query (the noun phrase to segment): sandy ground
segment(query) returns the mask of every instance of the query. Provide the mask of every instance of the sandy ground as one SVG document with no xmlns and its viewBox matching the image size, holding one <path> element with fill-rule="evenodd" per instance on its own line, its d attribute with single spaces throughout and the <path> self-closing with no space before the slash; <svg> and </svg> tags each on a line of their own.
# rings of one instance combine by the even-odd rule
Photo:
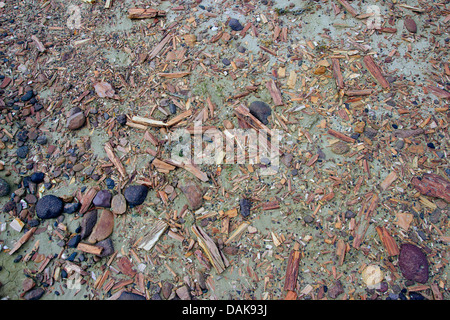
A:
<svg viewBox="0 0 450 320">
<path fill-rule="evenodd" d="M 335 261 L 335 247 L 326 242 L 323 230 L 334 231 L 335 213 L 345 210 L 348 197 L 339 193 L 332 201 L 324 203 L 314 218 L 317 223 L 305 224 L 303 219 L 312 212 L 305 203 L 282 198 L 280 210 L 252 212 L 251 224 L 258 231 L 253 234 L 246 234 L 233 244 L 240 249 L 238 254 L 229 256 L 231 266 L 219 276 L 214 270 L 204 271 L 194 256 L 187 253 L 185 245 L 165 235 L 158 242 L 165 252 L 157 254 L 162 264 L 154 265 L 145 258 L 151 253 L 139 252 L 140 263 L 134 259 L 135 264 L 140 266 L 151 284 L 150 289 L 164 281 L 180 284 L 197 269 L 209 275 L 214 286 L 200 299 L 282 299 L 285 268 L 293 240 L 301 242 L 303 255 L 300 267 L 299 290 L 311 285 L 316 289 L 322 284 L 332 285 L 334 278 L 327 266 L 329 261 Z M 188 17 L 197 17 L 201 23 L 190 31 L 200 39 L 195 48 L 211 55 L 219 67 L 223 58 L 233 59 L 240 56 L 236 49 L 240 44 L 247 49 L 243 57 L 259 55 L 270 25 L 261 22 L 261 13 L 270 16 L 277 9 L 282 9 L 292 4 L 291 12 L 278 17 L 287 26 L 302 25 L 289 34 L 289 43 L 279 45 L 278 57 L 286 57 L 288 47 L 307 46 L 307 41 L 312 41 L 316 47 L 332 47 L 344 50 L 354 49 L 347 39 L 359 35 L 365 28 L 364 21 L 334 14 L 330 1 L 275 1 L 272 7 L 257 3 L 255 12 L 245 15 L 238 11 L 239 3 L 229 5 L 221 11 L 219 2 L 204 0 L 200 4 L 218 14 L 217 18 L 199 19 L 204 9 L 190 10 L 186 16 L 170 9 L 176 5 L 166 1 L 147 4 L 168 12 L 163 21 L 166 26 L 177 20 L 183 24 Z M 79 68 L 86 69 L 86 78 L 93 77 L 95 69 L 106 75 L 108 70 L 136 73 L 144 78 L 153 72 L 150 64 L 136 65 L 127 47 L 134 53 L 149 50 L 156 37 L 150 27 L 145 35 L 132 31 L 147 27 L 149 20 L 131 20 L 126 17 L 126 8 L 140 6 L 148 2 L 127 0 L 120 4 L 113 0 L 111 9 L 105 10 L 102 5 L 93 5 L 79 1 L 53 1 L 56 10 L 40 14 L 41 24 L 27 23 L 31 8 L 42 6 L 42 1 L 25 1 L 15 6 L 7 2 L 7 9 L 17 13 L 15 20 L 22 20 L 21 29 L 11 34 L 23 33 L 26 27 L 44 28 L 48 25 L 66 27 L 67 9 L 71 4 L 80 8 L 82 28 L 65 40 L 69 32 L 52 32 L 51 36 L 60 44 L 54 54 L 55 61 L 48 64 L 57 68 L 60 54 L 73 48 L 73 41 L 91 37 L 109 39 L 96 41 L 97 46 L 83 45 L 75 49 L 76 57 L 62 66 L 70 84 L 72 76 L 78 84 Z M 395 48 L 399 54 L 391 63 L 382 65 L 386 73 L 402 74 L 406 80 L 416 84 L 425 81 L 433 69 L 429 58 L 440 59 L 442 54 L 430 49 L 430 28 L 425 28 L 425 19 L 404 8 L 403 15 L 414 14 L 420 32 L 413 42 L 404 41 L 404 27 L 400 15 L 392 27 L 401 30 L 395 34 L 375 33 L 365 38 L 364 44 L 371 46 L 377 58 L 383 58 Z M 361 167 L 350 167 L 345 158 L 331 152 L 328 142 L 321 137 L 320 121 L 326 120 L 328 127 L 351 134 L 353 125 L 326 112 L 301 115 L 298 126 L 309 131 L 314 143 L 299 138 L 297 129 L 285 133 L 280 145 L 289 148 L 297 144 L 299 150 L 309 151 L 322 150 L 327 159 L 316 170 L 332 170 L 340 176 L 351 170 L 353 177 L 364 172 Z M 209 78 L 196 71 L 185 82 L 199 102 L 209 96 L 216 106 L 217 113 L 212 125 L 233 117 L 233 110 L 226 100 L 251 81 L 259 82 L 268 78 L 272 70 L 283 64 L 275 56 L 269 55 L 264 72 L 233 80 L 225 73 Z M 315 170 L 301 170 L 298 176 L 290 176 L 291 169 L 281 165 L 278 175 L 245 180 L 240 187 L 226 198 L 212 192 L 215 186 L 204 184 L 213 196 L 211 200 L 205 200 L 203 206 L 206 212 L 233 209 L 243 194 L 265 185 L 261 198 L 268 199 L 281 195 L 278 183 L 281 177 L 290 177 L 296 191 L 305 196 L 317 187 Z M 124 215 L 116 217 L 112 239 L 119 256 L 129 253 L 133 243 L 158 219 L 164 216 L 164 209 L 156 193 L 153 189 L 139 212 L 132 208 Z M 364 264 L 382 265 L 383 251 L 373 224 L 367 229 L 365 247 L 369 252 L 362 250 L 351 250 L 338 270 L 349 298 L 357 299 L 367 293 L 367 287 L 361 279 L 361 269 Z M 12 262 L 17 257 L 0 252 L 1 281 L 0 296 L 19 300 L 25 270 L 37 268 L 33 263 Z M 75 142 L 82 136 L 90 136 L 93 159 L 102 159 L 106 156 L 103 147 L 108 138 L 102 127 L 81 129 L 76 134 L 56 132 L 57 119 L 46 124 L 52 144 L 64 140 Z M 213 36 L 228 17 L 259 23 L 261 35 L 255 38 L 249 31 L 245 37 L 237 37 L 226 44 L 211 45 L 207 40 Z M 110 115 L 144 113 L 148 107 L 138 95 L 141 88 L 119 91 L 124 101 L 100 100 L 93 102 L 98 110 L 109 110 Z M 91 285 L 84 285 L 79 292 L 62 286 L 63 282 L 56 282 L 42 299 L 108 299 L 108 294 L 93 291 Z M 48 228 L 22 248 L 20 254 L 26 254 L 36 240 L 40 241 L 39 252 L 46 255 L 58 254 L 62 249 L 49 236 L 53 228 L 53 220 L 39 225 Z M 390 172 L 396 165 L 394 160 L 388 165 L 380 158 L 373 158 L 371 170 L 376 179 L 370 179 L 361 187 L 361 193 L 373 190 Z M 94 185 L 95 181 L 87 179 L 85 183 L 78 178 L 59 181 L 50 192 L 60 196 L 71 194 L 84 185 Z M 365 106 L 379 123 L 386 119 L 395 123 L 399 115 L 380 102 L 376 106 L 368 102 Z M 3 248 L 12 246 L 20 234 L 9 227 L 11 216 L 1 213 L 0 222 L 6 223 L 6 230 L 0 233 Z M 425 115 L 435 111 L 434 96 L 424 94 L 418 87 L 407 89 L 411 96 L 418 95 L 424 101 L 419 112 Z M 222 166 L 219 183 L 226 191 L 234 186 L 229 182 L 241 172 L 236 165 Z M 383 23 L 391 15 L 389 9 L 391 1 L 366 1 L 355 5 L 362 14 L 369 5 L 379 5 Z M 104 261 L 94 262 L 91 257 L 81 264 L 87 267 L 89 284 L 104 273 L 101 268 Z M 129 157 L 134 160 L 127 168 L 128 172 L 145 167 L 152 157 L 131 151 Z M 271 103 L 271 97 L 267 90 L 260 90 L 242 99 L 247 105 L 256 99 Z M 393 218 L 389 210 L 381 206 L 371 219 L 392 224 Z M 45 86 L 38 94 L 43 101 L 49 101 L 60 94 Z M 141 134 L 129 128 L 126 138 L 132 146 L 139 145 Z M 290 240 L 277 248 L 273 242 L 272 233 L 284 235 Z M 448 265 L 436 273 L 446 289 L 448 285 Z M 78 226 L 80 221 L 68 215 L 64 222 L 72 233 Z M 187 201 L 181 194 L 171 204 L 171 209 L 180 210 Z M 335 92 L 334 80 L 330 79 L 321 89 L 326 95 Z M 303 68 L 290 61 L 286 65 L 287 75 L 291 69 L 301 74 Z M 95 62 L 85 68 L 75 63 L 79 59 L 90 59 Z M 188 175 L 185 171 L 169 175 L 169 182 Z M 434 38 L 444 46 L 448 34 L 444 32 Z M 18 180 L 18 175 L 14 172 L 5 179 L 12 185 Z M 310 70 L 317 61 L 304 60 L 304 70 Z M 193 223 L 193 214 L 185 217 L 185 227 Z M 324 28 L 329 29 L 330 40 L 321 36 Z M 302 102 L 292 102 L 289 108 L 301 107 Z M 404 56 L 408 51 L 408 44 L 412 45 L 411 58 Z M 63 103 L 69 106 L 73 96 L 68 95 Z M 367 74 L 354 80 L 364 82 L 368 79 Z M 401 278 L 390 283 L 403 287 Z M 382 101 L 389 96 L 382 92 L 377 100 Z M 206 228 L 220 225 L 219 221 L 212 221 Z M 351 70 L 344 70 L 344 78 L 348 80 Z M 430 245 L 439 248 L 446 245 L 436 242 Z M 64 253 L 67 257 L 75 249 L 65 249 Z M 7 74 L 9 66 L 5 65 L 0 69 Z M 416 1 L 407 1 L 412 6 L 421 5 Z M 4 196 L 0 201 L 2 207 L 8 199 Z M 307 9 L 302 14 L 293 14 L 301 9 Z M 7 162 L 8 158 L 2 152 L 2 160 Z M 443 288 L 444 298 L 448 298 L 448 292 Z M 342 238 L 349 236 L 343 228 Z M 256 270 L 256 278 L 250 274 Z M 124 275 L 114 274 L 119 279 Z M 232 225 L 238 225 L 238 218 Z"/>
</svg>

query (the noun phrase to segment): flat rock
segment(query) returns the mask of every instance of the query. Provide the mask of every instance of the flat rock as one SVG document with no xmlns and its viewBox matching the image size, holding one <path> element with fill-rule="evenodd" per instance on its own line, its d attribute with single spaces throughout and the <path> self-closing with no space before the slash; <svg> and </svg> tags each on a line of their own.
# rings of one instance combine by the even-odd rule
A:
<svg viewBox="0 0 450 320">
<path fill-rule="evenodd" d="M 81 223 L 81 230 L 80 234 L 82 239 L 84 239 L 88 237 L 91 233 L 97 221 L 98 214 L 97 210 L 91 210 L 84 214 Z"/>
<path fill-rule="evenodd" d="M 132 185 L 127 187 L 124 191 L 124 196 L 127 201 L 129 205 L 136 206 L 142 204 L 145 200 L 147 196 L 148 192 L 148 187 L 147 187 L 143 185 Z"/>
<path fill-rule="evenodd" d="M 417 33 L 417 26 L 414 20 L 410 18 L 406 18 L 404 21 L 404 25 L 407 30 L 412 33 Z"/>
<path fill-rule="evenodd" d="M 250 104 L 249 109 L 250 113 L 260 121 L 264 124 L 266 125 L 270 122 L 268 122 L 268 118 L 271 114 L 271 110 L 270 106 L 266 103 L 262 101 L 254 101 Z"/>
<path fill-rule="evenodd" d="M 24 297 L 25 300 L 38 300 L 45 294 L 45 290 L 43 288 L 39 287 L 32 289 L 25 294 Z"/>
<path fill-rule="evenodd" d="M 72 115 L 68 118 L 66 123 L 66 127 L 71 130 L 75 130 L 79 129 L 85 124 L 86 118 L 83 112 L 79 112 Z"/>
<path fill-rule="evenodd" d="M 127 203 L 125 197 L 121 194 L 118 194 L 114 195 L 111 201 L 111 211 L 115 214 L 120 214 L 118 215 L 125 213 L 127 209 Z"/>
<path fill-rule="evenodd" d="M 99 191 L 98 191 L 92 202 L 96 207 L 102 207 L 107 208 L 111 207 L 111 205 L 112 195 L 110 191 L 106 190 L 101 190 Z"/>
<path fill-rule="evenodd" d="M 48 219 L 55 218 L 62 214 L 64 206 L 63 201 L 59 197 L 52 195 L 45 195 L 37 201 L 35 208 L 36 214 L 40 219 Z"/>
<path fill-rule="evenodd" d="M 183 181 L 179 182 L 179 186 L 178 186 L 186 197 L 187 201 L 188 201 L 188 205 L 191 210 L 195 210 L 201 207 L 203 203 L 203 189 L 199 184 L 194 181 L 190 179 L 186 179 Z"/>
<path fill-rule="evenodd" d="M 429 273 L 429 266 L 428 261 L 426 256 L 420 248 L 414 245 L 409 243 L 401 244 L 399 257 L 398 262 L 402 275 L 408 280 L 412 280 L 423 284 L 428 281 Z"/>
<path fill-rule="evenodd" d="M 114 214 L 110 211 L 105 209 L 101 211 L 96 223 L 91 233 L 87 239 L 87 243 L 88 242 L 92 244 L 105 239 L 111 235 L 113 231 L 114 225 Z"/>
</svg>

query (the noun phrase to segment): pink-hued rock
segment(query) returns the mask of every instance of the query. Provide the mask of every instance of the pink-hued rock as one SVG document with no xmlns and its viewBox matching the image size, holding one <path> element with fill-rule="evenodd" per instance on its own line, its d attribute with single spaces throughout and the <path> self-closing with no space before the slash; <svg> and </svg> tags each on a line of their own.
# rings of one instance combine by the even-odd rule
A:
<svg viewBox="0 0 450 320">
<path fill-rule="evenodd" d="M 399 260 L 398 260 L 401 273 L 408 280 L 412 280 L 423 284 L 428 281 L 429 273 L 429 268 L 428 261 L 426 256 L 420 248 L 414 245 L 409 243 L 401 244 L 400 251 Z"/>
</svg>

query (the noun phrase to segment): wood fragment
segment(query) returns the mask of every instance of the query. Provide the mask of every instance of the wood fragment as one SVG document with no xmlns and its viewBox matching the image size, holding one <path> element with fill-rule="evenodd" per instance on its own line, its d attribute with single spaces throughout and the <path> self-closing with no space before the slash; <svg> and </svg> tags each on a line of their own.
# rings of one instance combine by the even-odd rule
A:
<svg viewBox="0 0 450 320">
<path fill-rule="evenodd" d="M 288 261 L 286 269 L 285 278 L 284 290 L 293 291 L 297 290 L 296 289 L 299 270 L 299 264 L 301 257 L 301 252 L 300 252 L 298 243 L 296 243 L 293 250 L 291 250 Z"/>
<path fill-rule="evenodd" d="M 223 254 L 218 248 L 214 242 L 202 228 L 196 225 L 192 225 L 191 229 L 193 233 L 197 236 L 197 240 L 200 246 L 204 251 L 212 265 L 219 274 L 223 272 L 229 266 L 229 262 Z"/>
<path fill-rule="evenodd" d="M 334 58 L 332 58 L 331 61 L 332 61 L 333 73 L 333 77 L 335 78 L 336 84 L 339 89 L 343 89 L 344 87 L 344 82 L 342 74 L 340 68 L 339 60 Z"/>
<path fill-rule="evenodd" d="M 160 10 L 151 8 L 143 9 L 145 8 L 130 8 L 128 11 L 128 18 L 133 19 L 143 19 L 160 17 L 164 17 L 166 16 L 166 12 L 164 10 Z"/>
<path fill-rule="evenodd" d="M 280 106 L 284 105 L 281 93 L 274 80 L 272 79 L 268 81 L 267 80 L 266 86 L 273 100 L 275 106 Z"/>
<path fill-rule="evenodd" d="M 85 243 L 81 243 L 81 241 L 77 246 L 77 250 L 96 255 L 100 255 L 103 249 L 103 247 L 101 247 Z"/>
<path fill-rule="evenodd" d="M 384 226 L 378 226 L 377 225 L 376 230 L 389 256 L 395 256 L 399 254 L 399 249 L 396 243 L 394 238 L 392 237 Z"/>
<path fill-rule="evenodd" d="M 35 227 L 33 227 L 25 233 L 15 244 L 11 250 L 9 251 L 9 255 L 11 255 L 17 251 L 20 247 L 28 241 L 35 232 L 37 228 Z"/>
<path fill-rule="evenodd" d="M 90 207 L 95 196 L 100 189 L 96 186 L 92 187 L 89 187 L 87 191 L 85 193 L 80 200 L 81 206 L 79 211 L 81 215 L 82 215 L 89 210 Z"/>
<path fill-rule="evenodd" d="M 353 143 L 356 141 L 356 140 L 346 135 L 336 131 L 332 129 L 330 129 L 326 132 L 329 134 L 337 138 L 346 142 Z"/>
<path fill-rule="evenodd" d="M 111 162 L 112 162 L 123 178 L 127 178 L 128 176 L 126 172 L 125 168 L 118 157 L 115 154 L 111 145 L 109 142 L 106 142 L 104 148 L 107 155 Z"/>
<path fill-rule="evenodd" d="M 428 196 L 436 197 L 440 198 L 444 200 L 448 203 L 450 203 L 450 182 L 444 178 L 436 174 L 432 173 L 427 173 L 420 177 L 414 177 L 411 182 L 415 189 L 419 191 L 422 194 Z"/>
<path fill-rule="evenodd" d="M 350 14 L 354 17 L 358 16 L 358 12 L 345 0 L 337 0 Z"/>
<path fill-rule="evenodd" d="M 381 70 L 370 55 L 366 55 L 363 59 L 364 62 L 366 67 L 370 73 L 375 79 L 384 89 L 388 89 L 389 87 L 389 83 L 384 77 L 382 74 Z"/>
<path fill-rule="evenodd" d="M 383 181 L 380 185 L 380 187 L 384 192 L 398 177 L 397 173 L 394 171 L 392 171 Z"/>
<path fill-rule="evenodd" d="M 174 72 L 170 73 L 157 73 L 158 76 L 169 79 L 180 78 L 184 77 L 190 74 L 192 72 Z"/>
<path fill-rule="evenodd" d="M 147 251 L 149 251 L 154 247 L 158 240 L 164 232 L 168 227 L 168 224 L 162 220 L 158 220 L 153 226 L 147 234 L 143 237 L 138 246 L 139 249 L 143 249 Z"/>
</svg>

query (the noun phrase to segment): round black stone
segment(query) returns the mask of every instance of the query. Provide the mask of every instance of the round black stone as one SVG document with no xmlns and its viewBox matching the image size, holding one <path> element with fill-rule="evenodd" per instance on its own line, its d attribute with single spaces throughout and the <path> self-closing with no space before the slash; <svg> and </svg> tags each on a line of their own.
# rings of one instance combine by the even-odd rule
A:
<svg viewBox="0 0 450 320">
<path fill-rule="evenodd" d="M 49 219 L 58 217 L 63 211 L 64 205 L 62 200 L 56 196 L 52 195 L 46 195 L 39 199 L 37 203 L 35 208 L 37 216 L 41 219 Z"/>
<path fill-rule="evenodd" d="M 124 191 L 124 196 L 127 201 L 130 205 L 135 206 L 142 204 L 145 200 L 148 192 L 148 188 L 146 186 L 142 185 L 131 185 L 133 186 L 128 186 Z"/>
</svg>

